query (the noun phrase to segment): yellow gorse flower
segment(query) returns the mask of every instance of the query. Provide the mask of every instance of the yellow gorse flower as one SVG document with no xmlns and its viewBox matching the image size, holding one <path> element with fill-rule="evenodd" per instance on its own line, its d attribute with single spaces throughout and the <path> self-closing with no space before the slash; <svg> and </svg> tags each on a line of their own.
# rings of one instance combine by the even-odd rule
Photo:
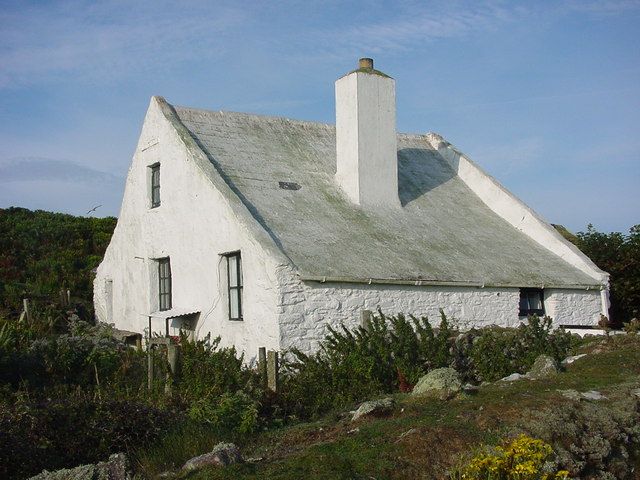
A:
<svg viewBox="0 0 640 480">
<path fill-rule="evenodd" d="M 496 447 L 492 453 L 483 453 L 474 457 L 462 471 L 461 476 L 462 480 L 564 480 L 568 478 L 569 472 L 564 470 L 553 473 L 543 471 L 545 462 L 553 453 L 551 446 L 540 440 L 521 434 L 507 445 Z"/>
</svg>

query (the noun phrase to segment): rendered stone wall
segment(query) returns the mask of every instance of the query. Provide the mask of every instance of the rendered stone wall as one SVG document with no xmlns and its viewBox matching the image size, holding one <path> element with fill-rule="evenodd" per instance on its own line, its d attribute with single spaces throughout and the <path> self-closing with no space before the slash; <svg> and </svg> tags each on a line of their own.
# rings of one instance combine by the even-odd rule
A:
<svg viewBox="0 0 640 480">
<path fill-rule="evenodd" d="M 514 289 L 415 286 L 407 285 L 368 285 L 364 284 L 300 282 L 292 275 L 286 275 L 284 266 L 280 273 L 281 291 L 279 308 L 281 349 L 295 347 L 307 352 L 315 350 L 328 331 L 327 326 L 337 327 L 342 323 L 352 327 L 359 324 L 360 313 L 363 309 L 374 310 L 380 307 L 384 313 L 393 314 L 401 312 L 418 316 L 427 315 L 435 325 L 440 322 L 439 309 L 443 309 L 449 319 L 455 319 L 463 328 L 494 324 L 513 327 L 519 323 L 518 313 L 519 291 Z"/>
<path fill-rule="evenodd" d="M 559 325 L 596 325 L 600 318 L 600 314 L 602 310 L 601 292 L 598 290 L 572 290 L 550 289 L 545 291 L 545 304 L 546 314 L 554 319 L 554 324 Z"/>
<path fill-rule="evenodd" d="M 280 349 L 295 347 L 306 352 L 313 352 L 328 332 L 327 326 L 339 327 L 341 323 L 351 327 L 359 325 L 361 311 L 366 309 L 375 311 L 379 306 L 386 314 L 396 314 L 400 312 L 417 316 L 427 315 L 433 324 L 440 323 L 439 308 L 443 309 L 449 319 L 455 321 L 463 329 L 490 325 L 515 326 L 526 319 L 519 316 L 519 289 L 511 288 L 504 289 L 465 287 L 442 287 L 428 286 L 301 282 L 284 266 L 279 268 L 280 293 L 278 311 L 280 327 Z M 600 292 L 596 290 L 554 290 L 545 291 L 545 312 L 554 319 L 554 324 L 595 325 L 599 318 L 601 306 Z"/>
</svg>

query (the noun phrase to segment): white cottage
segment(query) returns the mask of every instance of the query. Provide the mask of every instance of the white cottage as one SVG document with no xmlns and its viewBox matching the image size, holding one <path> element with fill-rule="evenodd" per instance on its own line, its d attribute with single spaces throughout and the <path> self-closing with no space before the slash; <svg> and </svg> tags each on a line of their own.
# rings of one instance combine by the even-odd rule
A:
<svg viewBox="0 0 640 480">
<path fill-rule="evenodd" d="M 94 301 L 97 318 L 121 329 L 143 332 L 150 319 L 153 331 L 188 329 L 200 337 L 209 332 L 253 356 L 260 345 L 278 351 L 294 346 L 310 352 L 325 335 L 327 325 L 356 324 L 363 309 L 437 316 L 439 308 L 467 325 L 516 325 L 529 313 L 547 313 L 557 325 L 594 325 L 608 309 L 608 276 L 545 221 L 438 134 L 401 134 L 396 132 L 394 79 L 374 69 L 372 59 L 361 59 L 359 68 L 336 81 L 336 126 L 281 118 L 172 106 L 160 97 L 152 97 L 129 172 L 117 227 L 94 281 Z"/>
</svg>

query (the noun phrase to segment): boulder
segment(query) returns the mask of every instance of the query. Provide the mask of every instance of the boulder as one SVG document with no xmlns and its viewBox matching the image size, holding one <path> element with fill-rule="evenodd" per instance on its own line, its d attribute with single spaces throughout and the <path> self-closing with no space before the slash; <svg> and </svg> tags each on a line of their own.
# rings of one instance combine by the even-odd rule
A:
<svg viewBox="0 0 640 480">
<path fill-rule="evenodd" d="M 96 464 L 85 465 L 69 469 L 63 469 L 52 472 L 44 471 L 38 475 L 30 478 L 30 480 L 130 480 L 131 478 L 128 467 L 128 463 L 125 453 L 112 454 L 106 462 L 100 462 Z"/>
<path fill-rule="evenodd" d="M 635 396 L 636 398 L 640 398 L 640 388 L 635 388 L 637 389 L 634 389 L 630 392 L 632 396 Z"/>
<path fill-rule="evenodd" d="M 354 421 L 364 416 L 382 416 L 391 413 L 395 404 L 394 400 L 390 396 L 382 399 L 367 401 L 361 404 L 355 412 L 353 412 L 352 421 Z"/>
<path fill-rule="evenodd" d="M 596 400 L 594 401 L 603 400 L 607 398 L 607 397 L 597 391 L 592 390 L 590 391 L 584 392 L 581 394 L 584 399 L 591 400 Z"/>
<path fill-rule="evenodd" d="M 185 471 L 190 471 L 199 469 L 204 467 L 211 466 L 224 467 L 236 463 L 241 463 L 244 461 L 239 449 L 234 443 L 225 443 L 221 442 L 214 447 L 211 452 L 192 458 L 186 462 L 182 468 Z"/>
<path fill-rule="evenodd" d="M 577 360 L 587 355 L 585 354 L 578 354 L 580 355 L 570 356 L 564 359 L 561 363 L 562 366 L 565 367 L 573 363 Z"/>
<path fill-rule="evenodd" d="M 536 359 L 533 365 L 526 376 L 532 379 L 538 379 L 547 377 L 558 373 L 558 368 L 554 359 L 547 355 L 539 355 Z"/>
<path fill-rule="evenodd" d="M 570 389 L 566 390 L 559 390 L 557 391 L 563 395 L 561 396 L 563 396 L 572 400 L 579 400 L 583 397 L 582 396 L 579 392 L 573 389 Z"/>
<path fill-rule="evenodd" d="M 500 379 L 500 381 L 505 382 L 511 382 L 520 380 L 524 378 L 527 378 L 527 376 L 519 373 L 514 373 Z"/>
<path fill-rule="evenodd" d="M 417 396 L 430 395 L 445 399 L 451 398 L 461 391 L 462 385 L 457 373 L 453 368 L 438 368 L 421 377 L 413 389 L 412 394 Z"/>
</svg>

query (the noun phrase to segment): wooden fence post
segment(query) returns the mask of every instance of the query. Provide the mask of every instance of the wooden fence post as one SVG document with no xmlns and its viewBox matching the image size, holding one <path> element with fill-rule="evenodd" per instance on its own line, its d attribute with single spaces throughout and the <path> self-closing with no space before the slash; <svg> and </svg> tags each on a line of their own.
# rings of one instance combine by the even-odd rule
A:
<svg viewBox="0 0 640 480">
<path fill-rule="evenodd" d="M 180 346 L 168 342 L 167 347 L 167 359 L 169 366 L 169 371 L 167 375 L 167 381 L 165 385 L 165 392 L 170 393 L 173 385 L 173 384 L 177 382 L 179 378 L 179 366 L 180 350 Z"/>
<path fill-rule="evenodd" d="M 261 385 L 266 389 L 268 386 L 267 361 L 266 354 L 266 347 L 259 347 L 258 352 L 258 371 Z"/>
<path fill-rule="evenodd" d="M 153 379 L 154 375 L 153 368 L 153 362 L 151 340 L 151 315 L 148 318 L 149 325 L 148 325 L 147 350 L 147 363 L 148 369 L 147 376 L 148 390 L 151 390 L 153 385 Z"/>
<path fill-rule="evenodd" d="M 278 388 L 278 373 L 279 368 L 278 361 L 278 352 L 274 351 L 267 351 L 267 368 L 268 384 L 268 388 L 277 394 Z"/>
<path fill-rule="evenodd" d="M 372 312 L 369 310 L 362 310 L 361 313 L 361 326 L 364 330 L 368 331 L 370 328 L 372 316 Z"/>
<path fill-rule="evenodd" d="M 23 301 L 23 309 L 26 320 L 29 322 L 31 321 L 31 317 L 29 304 L 29 300 L 28 298 L 24 298 Z"/>
</svg>

